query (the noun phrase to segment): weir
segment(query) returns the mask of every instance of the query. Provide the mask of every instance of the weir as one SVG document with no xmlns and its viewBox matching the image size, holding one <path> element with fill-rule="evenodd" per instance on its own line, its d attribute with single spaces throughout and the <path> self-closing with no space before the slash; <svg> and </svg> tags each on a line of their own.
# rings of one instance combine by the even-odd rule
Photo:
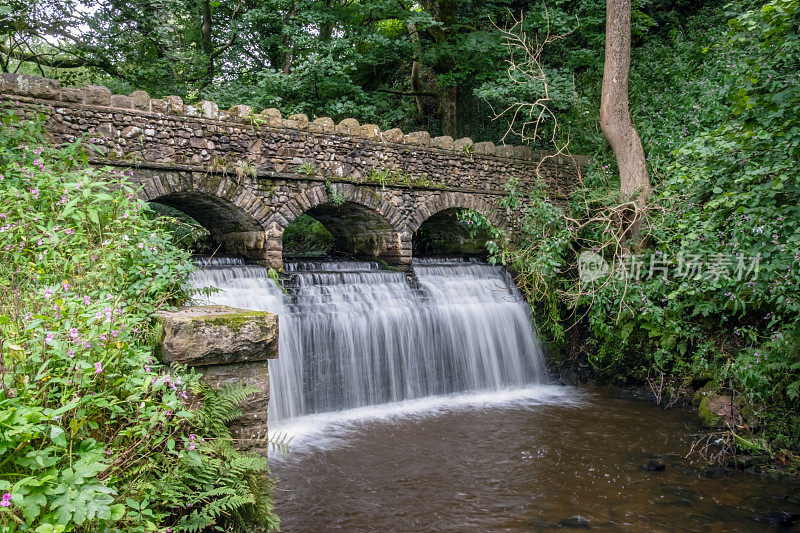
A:
<svg viewBox="0 0 800 533">
<path fill-rule="evenodd" d="M 222 290 L 210 296 L 210 303 L 277 313 L 280 317 L 279 358 L 269 362 L 272 383 L 269 410 L 271 423 L 305 415 L 469 391 L 491 391 L 541 383 L 544 379 L 544 365 L 540 345 L 532 329 L 526 305 L 504 268 L 464 259 L 415 259 L 410 273 L 383 269 L 376 263 L 352 261 L 315 261 L 287 262 L 284 269 L 289 277 L 288 295 L 269 278 L 266 267 L 210 261 L 191 279 L 194 287 L 216 287 Z"/>
</svg>

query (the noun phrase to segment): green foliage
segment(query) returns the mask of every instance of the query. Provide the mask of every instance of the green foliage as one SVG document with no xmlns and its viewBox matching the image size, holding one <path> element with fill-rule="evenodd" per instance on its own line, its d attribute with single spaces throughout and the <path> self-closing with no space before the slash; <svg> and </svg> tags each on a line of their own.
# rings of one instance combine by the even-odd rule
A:
<svg viewBox="0 0 800 533">
<path fill-rule="evenodd" d="M 313 176 L 316 172 L 316 168 L 314 164 L 309 162 L 305 162 L 296 169 L 296 173 L 307 176 Z"/>
<path fill-rule="evenodd" d="M 330 181 L 326 180 L 325 185 L 326 190 L 331 200 L 337 207 L 341 207 L 345 202 L 345 198 L 343 193 L 339 191 L 334 189 Z"/>
<path fill-rule="evenodd" d="M 491 255 L 490 262 L 495 263 L 494 255 L 499 251 L 499 246 L 498 241 L 503 241 L 506 237 L 506 232 L 492 223 L 485 212 L 469 209 L 457 209 L 455 212 L 456 220 L 467 226 L 470 236 L 474 238 L 480 236 L 487 238 L 485 245 L 487 252 Z"/>
<path fill-rule="evenodd" d="M 778 442 L 800 444 L 800 353 L 797 349 L 800 309 L 800 183 L 796 170 L 800 154 L 800 85 L 795 74 L 800 68 L 800 13 L 797 0 L 773 0 L 733 18 L 725 31 L 696 42 L 697 35 L 709 35 L 707 18 L 686 24 L 696 34 L 668 36 L 670 48 L 655 42 L 640 50 L 654 60 L 638 68 L 632 79 L 634 100 L 640 98 L 638 119 L 657 186 L 644 230 L 649 236 L 645 247 L 627 258 L 640 261 L 642 276 L 621 275 L 619 249 L 609 238 L 609 217 L 598 217 L 620 203 L 614 191 L 619 187 L 613 166 L 602 162 L 590 169 L 584 186 L 562 210 L 535 197 L 526 213 L 524 239 L 518 248 L 505 250 L 497 257 L 519 273 L 520 284 L 538 304 L 533 311 L 546 315 L 543 328 L 555 338 L 562 336 L 561 323 L 586 327 L 591 333 L 590 360 L 600 372 L 641 383 L 654 371 L 673 376 L 711 377 L 756 407 L 765 435 Z M 576 257 L 582 251 L 594 251 L 611 263 L 609 274 L 587 283 L 577 276 Z M 693 261 L 704 265 L 703 275 L 678 274 Z M 665 95 L 664 86 L 680 88 Z M 662 277 L 662 266 L 672 273 Z M 546 300 L 559 293 L 559 301 Z M 711 267 L 722 270 L 714 276 Z"/>
<path fill-rule="evenodd" d="M 295 219 L 285 230 L 283 236 L 283 250 L 285 255 L 292 256 L 320 257 L 326 255 L 331 251 L 334 241 L 333 235 L 317 220 L 307 215 L 303 214 Z"/>
<path fill-rule="evenodd" d="M 254 520 L 270 527 L 275 526 L 266 477 L 266 463 L 232 450 L 230 435 L 218 421 L 230 416 L 243 391 L 209 392 L 201 386 L 198 375 L 183 368 L 167 368 L 151 358 L 156 335 L 153 318 L 158 310 L 184 301 L 188 296 L 184 281 L 193 268 L 188 252 L 179 247 L 159 217 L 137 198 L 126 173 L 88 167 L 81 142 L 58 149 L 46 144 L 40 121 L 19 121 L 15 115 L 4 112 L 0 126 L 0 376 L 0 492 L 9 494 L 10 506 L 0 507 L 0 525 L 24 531 L 152 531 L 169 527 L 176 531 L 195 531 L 211 524 L 234 529 Z"/>
</svg>

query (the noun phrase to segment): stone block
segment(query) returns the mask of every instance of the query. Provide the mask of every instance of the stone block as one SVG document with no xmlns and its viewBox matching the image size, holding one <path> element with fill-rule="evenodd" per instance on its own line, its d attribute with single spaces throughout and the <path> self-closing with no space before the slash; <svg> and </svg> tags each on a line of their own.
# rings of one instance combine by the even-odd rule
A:
<svg viewBox="0 0 800 533">
<path fill-rule="evenodd" d="M 404 135 L 403 142 L 405 144 L 411 145 L 428 146 L 430 142 L 430 136 L 428 132 L 424 131 L 420 131 L 414 132 Z"/>
<path fill-rule="evenodd" d="M 495 147 L 494 151 L 494 155 L 500 157 L 509 158 L 513 157 L 513 146 L 502 144 L 504 145 L 499 145 Z"/>
<path fill-rule="evenodd" d="M 18 74 L 4 73 L 0 78 L 0 90 L 12 94 L 28 96 L 35 98 L 59 100 L 60 96 L 60 82 L 50 79 L 37 76 Z"/>
<path fill-rule="evenodd" d="M 132 139 L 140 137 L 142 134 L 141 128 L 134 126 L 128 126 L 121 131 L 121 136 L 126 139 Z"/>
<path fill-rule="evenodd" d="M 112 93 L 107 87 L 94 85 L 90 85 L 83 89 L 85 103 L 90 105 L 105 106 L 110 106 Z"/>
<path fill-rule="evenodd" d="M 379 138 L 381 135 L 381 131 L 378 125 L 372 124 L 366 124 L 361 126 L 360 131 L 360 136 L 364 138 Z"/>
<path fill-rule="evenodd" d="M 474 144 L 473 150 L 474 154 L 480 154 L 487 155 L 494 154 L 495 147 L 494 143 L 490 141 L 480 142 Z"/>
<path fill-rule="evenodd" d="M 160 312 L 158 318 L 163 330 L 159 346 L 160 355 L 165 362 L 177 362 L 193 366 L 218 365 L 264 361 L 278 356 L 278 316 L 271 313 L 238 309 L 225 306 L 198 306 L 196 307 L 185 307 L 175 312 Z"/>
<path fill-rule="evenodd" d="M 358 136 L 360 133 L 360 126 L 359 122 L 355 119 L 351 118 L 347 118 L 339 122 L 335 129 L 336 133 L 343 135 L 352 136 Z"/>
<path fill-rule="evenodd" d="M 130 96 L 122 95 L 111 95 L 111 106 L 116 108 L 131 109 L 133 108 L 133 101 Z"/>
<path fill-rule="evenodd" d="M 152 112 L 161 113 L 165 113 L 167 108 L 166 102 L 161 99 L 150 99 L 150 108 Z"/>
<path fill-rule="evenodd" d="M 401 129 L 397 128 L 392 129 L 388 130 L 381 133 L 381 140 L 385 142 L 389 142 L 399 144 L 403 143 L 404 135 Z"/>
<path fill-rule="evenodd" d="M 261 116 L 266 118 L 267 124 L 271 127 L 282 127 L 282 120 L 281 113 L 278 109 L 274 108 L 268 108 L 263 110 L 260 114 Z"/>
<path fill-rule="evenodd" d="M 520 159 L 531 159 L 533 155 L 533 152 L 531 148 L 527 146 L 513 146 L 512 151 L 513 157 Z"/>
<path fill-rule="evenodd" d="M 246 105 L 238 105 L 232 107 L 228 110 L 230 114 L 233 119 L 242 122 L 250 122 L 253 113 L 251 107 Z"/>
<path fill-rule="evenodd" d="M 308 116 L 304 114 L 293 114 L 288 117 L 287 121 L 290 121 L 294 124 L 291 126 L 286 126 L 293 128 L 291 129 L 303 130 L 303 131 L 307 130 L 309 121 Z"/>
<path fill-rule="evenodd" d="M 321 117 L 316 119 L 308 125 L 308 131 L 315 133 L 322 133 L 329 134 L 335 132 L 335 124 L 333 120 L 329 117 Z"/>
<path fill-rule="evenodd" d="M 184 104 L 182 98 L 178 96 L 172 95 L 171 96 L 167 96 L 164 100 L 166 108 L 165 112 L 170 115 L 180 115 L 184 114 Z"/>
<path fill-rule="evenodd" d="M 471 138 L 465 137 L 466 138 L 461 138 L 454 141 L 454 150 L 458 151 L 462 151 L 468 150 L 467 146 L 468 147 L 475 145 Z"/>
<path fill-rule="evenodd" d="M 260 452 L 266 451 L 266 443 L 262 440 L 267 428 L 267 409 L 270 396 L 269 371 L 267 361 L 249 363 L 216 365 L 203 367 L 201 371 L 203 375 L 202 380 L 208 385 L 215 388 L 237 384 L 250 385 L 259 391 L 249 397 L 239 406 L 242 416 L 230 422 L 228 427 L 238 449 L 247 449 Z"/>
<path fill-rule="evenodd" d="M 453 150 L 455 145 L 454 144 L 454 140 L 449 136 L 441 136 L 433 138 L 430 142 L 430 146 L 442 149 L 449 150 Z"/>
<path fill-rule="evenodd" d="M 211 101 L 203 100 L 197 104 L 197 107 L 199 115 L 204 118 L 215 119 L 219 118 L 219 108 L 216 103 Z"/>
<path fill-rule="evenodd" d="M 65 102 L 80 103 L 84 103 L 84 91 L 80 89 L 62 88 L 61 93 L 61 100 Z"/>
<path fill-rule="evenodd" d="M 146 91 L 138 90 L 131 93 L 130 96 L 132 100 L 134 108 L 145 111 L 150 111 L 150 96 Z"/>
</svg>

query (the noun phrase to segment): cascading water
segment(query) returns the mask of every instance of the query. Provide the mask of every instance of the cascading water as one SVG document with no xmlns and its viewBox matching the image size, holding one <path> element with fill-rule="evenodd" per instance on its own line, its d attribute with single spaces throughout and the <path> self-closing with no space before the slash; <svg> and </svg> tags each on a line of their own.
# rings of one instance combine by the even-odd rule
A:
<svg viewBox="0 0 800 533">
<path fill-rule="evenodd" d="M 466 260 L 414 260 L 413 274 L 381 269 L 377 263 L 347 261 L 286 263 L 285 270 L 291 277 L 289 296 L 282 292 L 263 267 L 209 263 L 192 277 L 194 287 L 214 286 L 222 290 L 211 295 L 208 302 L 280 314 L 279 359 L 270 362 L 271 386 L 270 421 L 277 421 L 304 415 L 468 391 L 489 391 L 540 383 L 545 372 L 540 347 L 530 324 L 527 308 L 509 275 L 502 268 Z"/>
</svg>

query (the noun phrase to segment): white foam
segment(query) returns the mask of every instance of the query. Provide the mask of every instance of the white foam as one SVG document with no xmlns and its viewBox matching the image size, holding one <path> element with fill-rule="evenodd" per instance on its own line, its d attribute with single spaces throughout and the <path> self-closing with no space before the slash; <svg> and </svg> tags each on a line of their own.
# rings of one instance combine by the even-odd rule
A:
<svg viewBox="0 0 800 533">
<path fill-rule="evenodd" d="M 483 392 L 472 392 L 422 398 L 393 403 L 362 407 L 335 412 L 307 415 L 275 423 L 270 426 L 270 435 L 289 439 L 289 453 L 288 457 L 345 446 L 368 424 L 383 423 L 389 424 L 400 420 L 430 418 L 452 411 L 468 409 L 474 410 L 530 407 L 545 405 L 568 405 L 579 406 L 586 401 L 586 393 L 576 388 L 551 385 L 540 385 L 527 387 Z M 270 452 L 272 459 L 282 460 L 288 456 Z"/>
</svg>

